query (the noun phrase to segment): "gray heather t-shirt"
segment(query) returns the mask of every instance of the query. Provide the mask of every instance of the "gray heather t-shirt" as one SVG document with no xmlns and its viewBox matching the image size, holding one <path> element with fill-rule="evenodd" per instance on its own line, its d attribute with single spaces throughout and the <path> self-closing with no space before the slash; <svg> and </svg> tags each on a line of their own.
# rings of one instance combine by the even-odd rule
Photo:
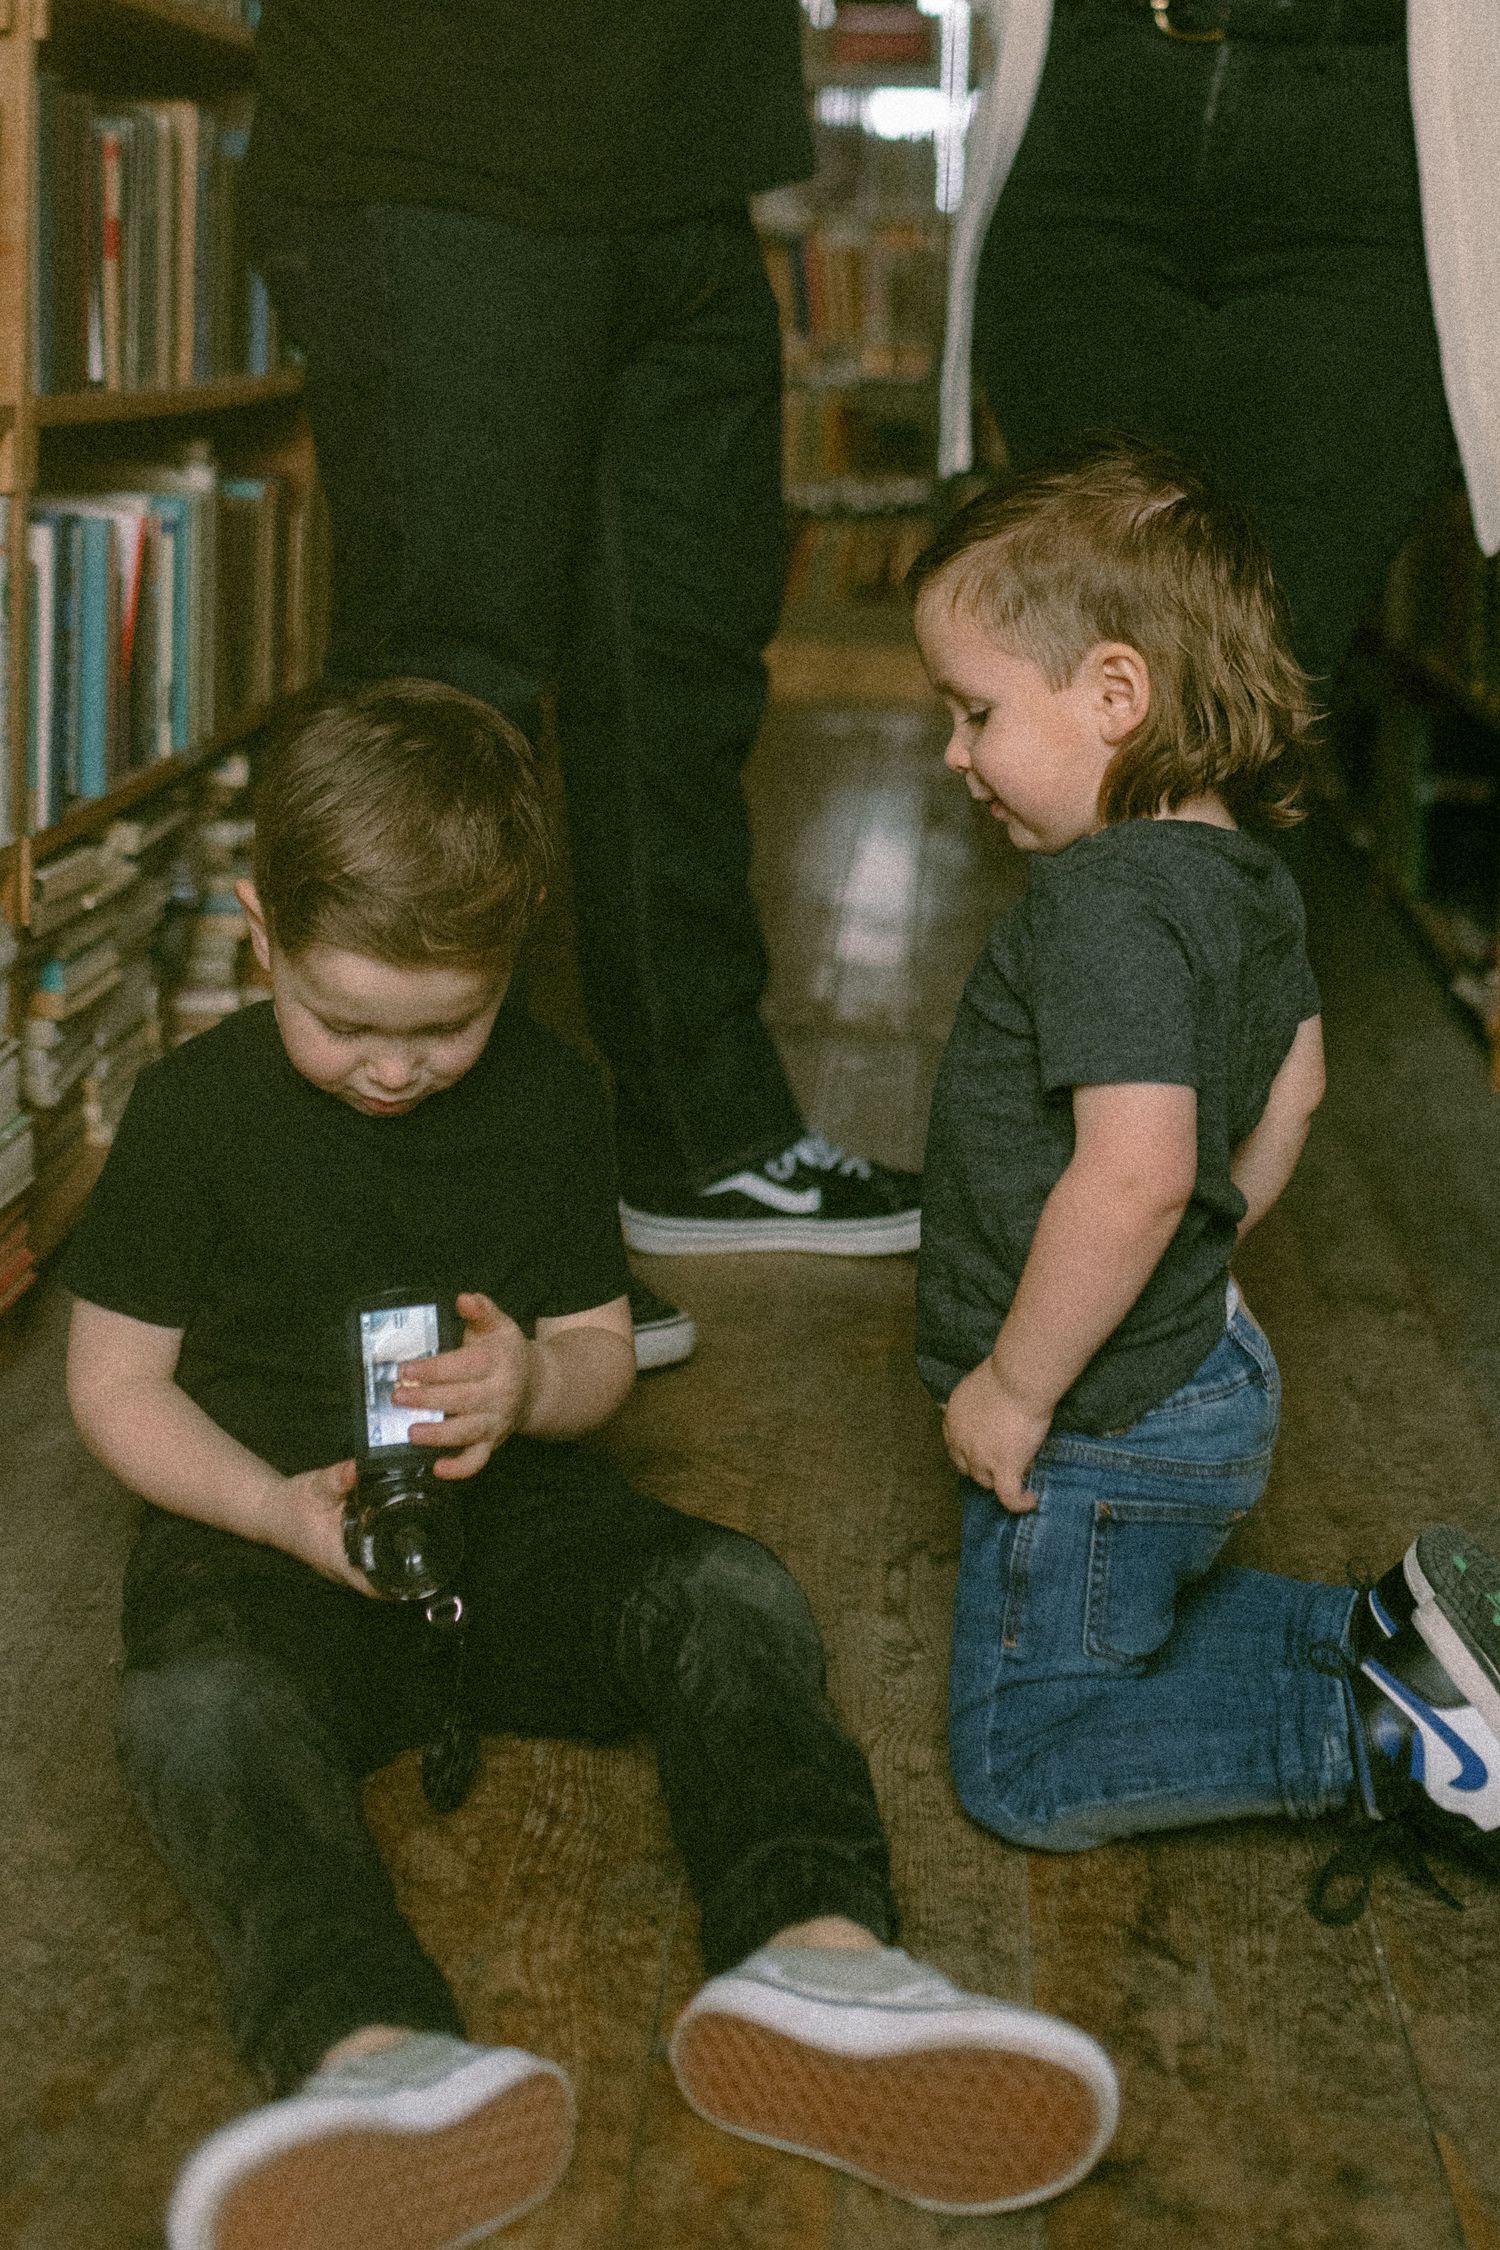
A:
<svg viewBox="0 0 1500 2250">
<path fill-rule="evenodd" d="M 1224 1329 L 1226 1268 L 1245 1205 L 1229 1174 L 1232 1153 L 1258 1120 L 1299 1023 L 1320 1011 L 1317 989 L 1305 954 L 1302 901 L 1287 868 L 1254 836 L 1197 822 L 1137 820 L 1108 827 L 1060 852 L 1030 859 L 1026 895 L 994 927 L 961 999 L 934 1095 L 925 1163 L 918 1287 L 918 1362 L 924 1381 L 940 1400 L 988 1354 L 1010 1306 L 1045 1200 L 1074 1153 L 1073 1088 L 1081 1084 L 1170 1083 L 1197 1088 L 1198 1170 L 1194 1195 L 1167 1251 L 1132 1309 L 1058 1404 L 1053 1426 L 1095 1433 L 1127 1426 L 1185 1382 Z"/>
</svg>

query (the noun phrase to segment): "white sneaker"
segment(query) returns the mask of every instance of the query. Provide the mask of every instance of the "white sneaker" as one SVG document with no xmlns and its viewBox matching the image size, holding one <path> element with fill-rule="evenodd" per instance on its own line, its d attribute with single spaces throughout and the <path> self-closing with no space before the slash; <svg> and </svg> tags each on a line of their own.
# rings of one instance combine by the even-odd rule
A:
<svg viewBox="0 0 1500 2250">
<path fill-rule="evenodd" d="M 679 2017 L 668 2047 L 679 2089 L 699 2115 L 733 2133 L 827 2163 L 928 2210 L 971 2215 L 1009 2211 L 1052 2197 L 1083 2179 L 1105 2150 L 1118 2122 L 1118 2082 L 1108 2055 L 1091 2037 L 1057 2018 L 964 1991 L 901 1950 L 770 1947 L 705 1984 Z"/>
<path fill-rule="evenodd" d="M 560 2066 L 520 2050 L 477 2047 L 440 2033 L 414 2033 L 398 2044 L 315 2073 L 294 2095 L 250 2112 L 201 2143 L 178 2178 L 167 2215 L 167 2250 L 458 2250 L 534 2207 L 558 2184 L 571 2153 L 575 2110 L 569 2081 Z"/>
</svg>

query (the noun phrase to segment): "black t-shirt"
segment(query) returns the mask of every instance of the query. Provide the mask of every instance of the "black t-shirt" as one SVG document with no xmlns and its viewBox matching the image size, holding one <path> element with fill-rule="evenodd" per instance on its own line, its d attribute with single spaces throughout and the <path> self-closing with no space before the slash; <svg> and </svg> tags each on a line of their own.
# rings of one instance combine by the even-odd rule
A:
<svg viewBox="0 0 1500 2250">
<path fill-rule="evenodd" d="M 536 226 L 626 228 L 693 217 L 812 172 L 813 159 L 801 73 L 798 0 L 426 0 L 265 0 L 257 40 L 257 108 L 251 161 L 255 200 L 267 204 L 413 203 L 463 209 Z"/>
<path fill-rule="evenodd" d="M 462 1079 L 400 1118 L 369 1118 L 303 1080 L 286 1057 L 270 1004 L 254 1005 L 177 1049 L 141 1074 L 66 1261 L 66 1282 L 87 1301 L 184 1334 L 175 1380 L 224 1429 L 287 1475 L 349 1457 L 353 1450 L 345 1321 L 352 1299 L 401 1287 L 424 1297 L 482 1290 L 530 1333 L 537 1319 L 585 1311 L 624 1294 L 627 1284 L 603 1095 L 587 1065 L 507 999 L 482 1056 Z"/>
<path fill-rule="evenodd" d="M 1318 992 L 1305 953 L 1302 901 L 1286 866 L 1256 837 L 1198 822 L 1137 820 L 1108 827 L 1057 853 L 1031 857 L 1024 898 L 997 923 L 967 984 L 935 1089 L 927 1144 L 918 1286 L 918 1358 L 923 1379 L 940 1399 L 989 1353 L 1010 1306 L 1046 1199 L 1074 1154 L 1073 1088 L 1082 1085 L 1152 1083 L 1194 1086 L 1197 1096 L 1198 1171 L 1194 1193 L 1175 1236 L 1138 1300 L 1058 1404 L 1053 1426 L 1094 1432 L 1127 1426 L 1185 1382 L 1224 1330 L 1226 1267 L 1246 1205 L 1229 1172 L 1233 1152 L 1257 1122 L 1300 1022 L 1319 1012 Z"/>
</svg>

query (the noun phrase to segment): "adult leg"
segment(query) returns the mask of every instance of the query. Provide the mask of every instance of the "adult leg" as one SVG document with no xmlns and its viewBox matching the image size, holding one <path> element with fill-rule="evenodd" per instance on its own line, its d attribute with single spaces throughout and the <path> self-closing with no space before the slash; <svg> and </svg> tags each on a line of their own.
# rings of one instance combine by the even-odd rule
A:
<svg viewBox="0 0 1500 2250">
<path fill-rule="evenodd" d="M 1014 459 L 1022 466 L 1088 430 L 1143 435 L 1204 459 L 1258 518 L 1289 605 L 1299 657 L 1320 682 L 1334 671 L 1406 531 L 1457 469 L 1427 288 L 1404 52 L 1399 43 L 1292 45 L 1248 41 L 1196 46 L 1161 38 L 1144 15 L 1105 9 L 1060 17 L 1030 127 L 985 244 L 976 309 L 976 367 Z"/>
<path fill-rule="evenodd" d="M 1354 1772 L 1340 1664 L 1355 1598 L 1352 1591 L 1219 1564 L 1217 1554 L 1264 1487 L 1278 1411 L 1273 1362 L 1261 1333 L 1241 1310 L 1221 1343 L 1183 1389 L 1120 1436 L 1092 1439 L 1061 1433 L 1046 1444 L 1031 1475 L 1036 1510 L 1014 1517 L 976 1487 L 966 1489 L 962 1561 L 955 1617 L 950 1727 L 956 1786 L 971 1815 L 1016 1842 L 1039 1848 L 1077 1849 L 1125 1835 L 1244 1815 L 1313 1815 L 1351 1801 Z"/>
<path fill-rule="evenodd" d="M 1102 7 L 1095 13 L 1059 8 L 1031 121 L 983 245 L 975 308 L 975 373 L 999 424 L 1010 459 L 1023 469 L 1085 433 L 1123 433 L 1174 446 L 1184 443 L 1208 313 L 1199 293 L 1194 222 L 1204 109 L 1211 96 L 1218 50 L 1166 40 L 1122 8 Z"/>
<path fill-rule="evenodd" d="M 1402 542 L 1437 494 L 1457 479 L 1457 464 L 1428 289 L 1404 46 L 1393 42 L 1311 48 L 1248 43 L 1233 47 L 1210 144 L 1208 176 L 1214 281 L 1203 406 L 1203 449 L 1262 525 L 1290 609 L 1298 656 L 1322 688 L 1334 673 Z"/>
<path fill-rule="evenodd" d="M 307 355 L 307 403 L 334 531 L 334 621 L 330 671 L 344 679 L 408 674 L 440 680 L 483 697 L 534 735 L 542 694 L 556 668 L 565 591 L 591 497 L 616 284 L 611 237 L 514 227 L 460 212 L 404 206 L 372 206 L 298 213 L 306 253 L 302 287 L 285 295 Z"/>
<path fill-rule="evenodd" d="M 740 775 L 760 725 L 767 690 L 763 651 L 777 623 L 786 558 L 781 481 L 780 342 L 775 304 L 748 214 L 738 211 L 623 238 L 628 279 L 592 492 L 592 528 L 573 588 L 559 708 L 583 972 L 593 1027 L 615 1073 L 622 1187 L 633 1202 L 712 1181 L 791 1145 L 803 1130 L 800 1114 L 759 1011 L 768 973 L 764 943 L 750 889 L 751 840 Z"/>
</svg>

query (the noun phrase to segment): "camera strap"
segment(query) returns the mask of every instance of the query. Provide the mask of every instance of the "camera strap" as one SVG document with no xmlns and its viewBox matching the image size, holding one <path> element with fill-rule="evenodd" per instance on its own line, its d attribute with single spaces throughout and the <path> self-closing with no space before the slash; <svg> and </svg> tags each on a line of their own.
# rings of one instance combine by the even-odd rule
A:
<svg viewBox="0 0 1500 2250">
<path fill-rule="evenodd" d="M 467 1798 L 479 1769 L 480 1737 L 466 1714 L 464 1695 L 468 1639 L 467 1607 L 460 1595 L 450 1592 L 436 1597 L 423 1608 L 428 1645 L 440 1669 L 442 1714 L 437 1735 L 423 1748 L 421 1763 L 422 1786 L 429 1805 L 440 1815 L 456 1811 Z"/>
</svg>

